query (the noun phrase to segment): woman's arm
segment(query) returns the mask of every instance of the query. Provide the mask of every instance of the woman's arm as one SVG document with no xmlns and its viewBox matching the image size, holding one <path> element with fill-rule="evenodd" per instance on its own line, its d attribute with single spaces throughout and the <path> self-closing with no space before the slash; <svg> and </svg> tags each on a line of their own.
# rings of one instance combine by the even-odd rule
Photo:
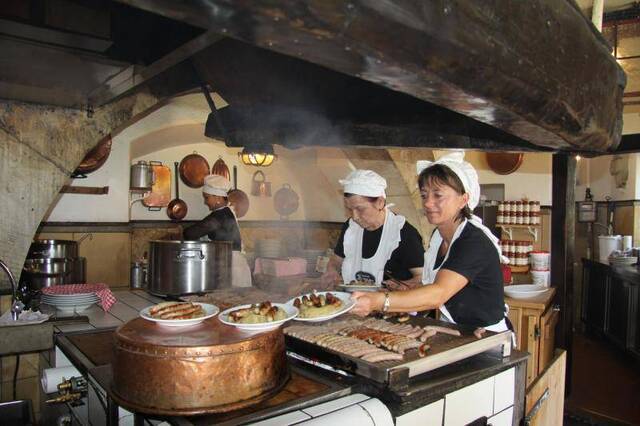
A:
<svg viewBox="0 0 640 426">
<path fill-rule="evenodd" d="M 184 229 L 183 234 L 185 240 L 197 240 L 201 237 L 209 234 L 214 233 L 219 229 L 221 225 L 219 220 L 212 213 L 209 216 L 198 222 Z"/>
<path fill-rule="evenodd" d="M 342 278 L 340 273 L 343 260 L 343 258 L 333 254 L 328 262 L 326 271 L 321 277 L 321 282 L 324 286 L 333 285 L 338 283 L 341 284 L 342 282 Z"/>
<path fill-rule="evenodd" d="M 468 282 L 467 278 L 455 272 L 445 269 L 440 269 L 433 284 L 405 291 L 393 291 L 389 293 L 389 307 L 388 312 L 410 312 L 421 311 L 439 308 L 464 287 Z M 351 311 L 358 315 L 365 316 L 374 311 L 382 311 L 385 297 L 385 293 L 381 292 L 370 293 L 360 292 L 354 292 L 352 296 L 357 302 L 355 308 Z"/>
<path fill-rule="evenodd" d="M 399 290 L 407 290 L 419 287 L 422 285 L 422 276 L 423 268 L 421 267 L 408 269 L 412 275 L 411 279 L 405 280 L 387 280 L 383 282 L 387 289 L 394 291 Z"/>
</svg>

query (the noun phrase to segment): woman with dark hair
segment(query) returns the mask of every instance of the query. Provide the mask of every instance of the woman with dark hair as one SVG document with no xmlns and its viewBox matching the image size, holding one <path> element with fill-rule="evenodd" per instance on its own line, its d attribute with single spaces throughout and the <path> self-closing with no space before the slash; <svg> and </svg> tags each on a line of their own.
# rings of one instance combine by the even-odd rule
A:
<svg viewBox="0 0 640 426">
<path fill-rule="evenodd" d="M 443 320 L 468 326 L 484 328 L 493 331 L 504 331 L 508 329 L 506 321 L 501 266 L 502 255 L 497 239 L 478 217 L 472 215 L 472 210 L 479 201 L 480 190 L 476 171 L 464 158 L 464 152 L 455 152 L 444 156 L 435 162 L 418 162 L 418 183 L 421 193 L 425 216 L 436 227 L 425 255 L 424 268 L 421 287 L 401 292 L 353 293 L 357 303 L 352 312 L 364 316 L 373 311 L 392 312 L 410 312 L 439 309 Z"/>
<path fill-rule="evenodd" d="M 328 264 L 327 271 L 322 277 L 323 284 L 328 285 L 339 283 L 348 283 L 354 280 L 374 283 L 380 287 L 387 276 L 404 282 L 407 287 L 419 285 L 424 261 L 422 239 L 416 229 L 402 216 L 391 211 L 386 203 L 386 180 L 371 170 L 356 170 L 340 181 L 344 189 L 344 205 L 351 218 L 345 222 L 333 255 Z"/>
</svg>

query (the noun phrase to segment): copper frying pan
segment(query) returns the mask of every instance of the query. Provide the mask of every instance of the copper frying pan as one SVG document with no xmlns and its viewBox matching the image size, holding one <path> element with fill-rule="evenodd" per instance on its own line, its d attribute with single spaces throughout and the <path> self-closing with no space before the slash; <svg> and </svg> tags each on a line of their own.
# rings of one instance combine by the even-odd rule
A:
<svg viewBox="0 0 640 426">
<path fill-rule="evenodd" d="M 249 208 L 249 199 L 247 195 L 244 191 L 237 189 L 237 167 L 235 166 L 233 167 L 234 189 L 228 192 L 228 197 L 229 203 L 234 210 L 235 213 L 238 218 L 245 216 Z"/>
<path fill-rule="evenodd" d="M 167 207 L 167 214 L 170 219 L 174 221 L 179 221 L 183 219 L 186 215 L 188 210 L 187 206 L 185 202 L 179 198 L 179 190 L 178 167 L 179 162 L 174 162 L 175 175 L 176 185 L 176 198 L 171 201 Z"/>
<path fill-rule="evenodd" d="M 73 174 L 73 177 L 85 177 L 85 175 L 93 172 L 99 169 L 107 160 L 110 154 L 112 143 L 111 135 L 108 135 L 100 141 L 99 141 L 97 145 L 88 152 L 76 169 Z"/>
<path fill-rule="evenodd" d="M 204 184 L 204 177 L 210 173 L 209 165 L 206 159 L 202 156 L 194 151 L 195 152 L 186 156 L 181 160 L 179 167 L 180 176 L 183 182 L 188 186 L 192 188 L 201 188 Z"/>
</svg>

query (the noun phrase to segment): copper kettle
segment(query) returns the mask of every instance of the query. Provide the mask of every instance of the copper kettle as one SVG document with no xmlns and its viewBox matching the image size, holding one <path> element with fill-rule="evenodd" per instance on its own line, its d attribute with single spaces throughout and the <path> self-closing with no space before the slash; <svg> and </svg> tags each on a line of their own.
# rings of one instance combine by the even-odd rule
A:
<svg viewBox="0 0 640 426">
<path fill-rule="evenodd" d="M 252 185 L 251 194 L 256 196 L 271 197 L 271 182 L 267 182 L 264 173 L 259 170 L 254 173 L 252 180 Z M 260 176 L 260 178 L 257 177 Z"/>
</svg>

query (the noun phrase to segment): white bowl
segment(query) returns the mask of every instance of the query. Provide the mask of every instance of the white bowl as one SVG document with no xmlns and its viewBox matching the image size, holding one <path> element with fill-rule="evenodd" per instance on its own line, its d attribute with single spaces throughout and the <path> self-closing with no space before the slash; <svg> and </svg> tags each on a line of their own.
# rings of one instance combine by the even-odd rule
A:
<svg viewBox="0 0 640 426">
<path fill-rule="evenodd" d="M 340 299 L 343 303 L 342 308 L 337 311 L 327 315 L 318 317 L 308 318 L 303 318 L 298 316 L 294 319 L 298 321 L 315 322 L 319 322 L 328 320 L 334 318 L 350 311 L 355 305 L 355 301 L 351 297 L 349 293 L 344 292 L 328 291 L 330 292 L 325 291 L 323 292 L 318 292 L 315 294 L 322 295 L 328 293 L 332 293 L 336 297 Z M 287 304 L 294 308 L 293 302 L 299 297 L 304 296 L 302 295 L 288 301 Z M 312 293 L 308 293 L 306 295 L 308 296 Z"/>
<path fill-rule="evenodd" d="M 541 294 L 547 291 L 548 289 L 547 287 L 540 285 L 526 284 L 524 285 L 513 285 L 504 287 L 504 291 L 505 295 L 515 299 L 524 299 L 533 297 Z"/>
</svg>

